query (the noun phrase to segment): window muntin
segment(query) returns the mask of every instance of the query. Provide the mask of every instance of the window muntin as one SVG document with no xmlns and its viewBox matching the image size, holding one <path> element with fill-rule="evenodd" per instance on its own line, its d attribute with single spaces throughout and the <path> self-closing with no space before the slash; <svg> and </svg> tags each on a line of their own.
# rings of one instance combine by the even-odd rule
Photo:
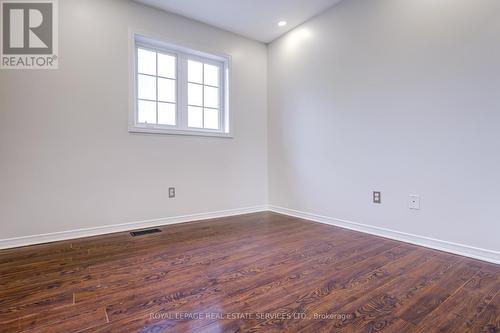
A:
<svg viewBox="0 0 500 333">
<path fill-rule="evenodd" d="M 192 133 L 208 133 L 225 135 L 229 133 L 229 123 L 227 105 L 227 97 L 228 59 L 170 45 L 165 46 L 160 43 L 135 35 L 135 43 L 136 66 L 135 73 L 135 103 L 132 130 L 147 131 L 152 128 L 154 133 L 162 132 L 187 134 Z"/>
</svg>

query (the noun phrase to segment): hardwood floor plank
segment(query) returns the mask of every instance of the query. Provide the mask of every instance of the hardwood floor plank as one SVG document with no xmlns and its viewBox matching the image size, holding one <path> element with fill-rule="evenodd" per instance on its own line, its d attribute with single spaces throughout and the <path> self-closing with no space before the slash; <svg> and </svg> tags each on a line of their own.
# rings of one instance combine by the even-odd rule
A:
<svg viewBox="0 0 500 333">
<path fill-rule="evenodd" d="M 4 323 L 16 318 L 23 317 L 31 314 L 35 314 L 46 309 L 55 309 L 67 305 L 73 304 L 73 292 L 67 292 L 65 293 L 60 293 L 48 297 L 42 293 L 33 294 L 28 297 L 20 299 L 12 304 L 3 305 L 0 311 L 0 323 Z"/>
<path fill-rule="evenodd" d="M 246 215 L 160 227 L 161 233 L 134 238 L 127 232 L 0 251 L 0 332 L 86 332 L 340 332 L 496 332 L 499 325 L 500 266 L 335 227 L 273 213 L 255 213 Z"/>
<path fill-rule="evenodd" d="M 472 333 L 483 333 L 500 332 L 500 292 L 497 293 L 490 303 L 485 304 L 482 309 L 479 310 L 477 317 L 470 320 L 466 323 L 467 328 L 467 332 Z"/>
<path fill-rule="evenodd" d="M 294 286 L 296 288 L 293 302 L 287 304 L 281 308 L 267 309 L 276 312 L 291 312 L 306 313 L 310 319 L 306 320 L 280 321 L 274 320 L 268 321 L 262 320 L 253 329 L 264 327 L 269 330 L 273 325 L 280 327 L 285 326 L 290 332 L 301 331 L 313 331 L 317 328 L 309 328 L 312 324 L 321 327 L 332 323 L 331 318 L 313 320 L 316 314 L 340 314 L 339 309 L 366 295 L 368 290 L 372 290 L 389 282 L 402 275 L 408 274 L 422 265 L 431 263 L 436 254 L 426 250 L 418 250 L 403 246 L 401 249 L 408 252 L 399 252 L 402 260 L 384 261 L 382 267 L 374 268 L 365 274 L 361 274 L 365 269 L 365 263 L 359 263 L 355 269 L 339 272 L 335 272 L 320 283 L 313 281 L 304 280 Z M 252 300 L 274 296 L 264 292 L 259 295 L 247 295 Z M 393 253 L 389 257 L 394 258 Z M 383 253 L 381 257 L 387 255 Z M 374 257 L 374 261 L 379 260 Z"/>
<path fill-rule="evenodd" d="M 378 327 L 378 331 L 387 331 L 392 330 L 393 323 L 398 323 L 398 319 L 402 319 L 406 322 L 416 325 L 431 312 L 449 297 L 454 291 L 458 289 L 479 270 L 478 265 L 471 265 L 467 262 L 460 262 L 444 273 L 440 276 L 436 276 L 436 278 L 425 282 L 416 289 L 409 290 L 407 294 L 397 297 L 397 302 L 394 310 L 387 314 L 371 316 L 370 320 L 365 324 L 360 324 L 363 331 L 371 327 Z"/>
<path fill-rule="evenodd" d="M 18 321 L 20 330 L 22 332 L 38 333 L 39 332 L 76 332 L 85 329 L 93 328 L 103 324 L 107 323 L 105 308 L 87 309 L 77 308 L 69 310 L 61 310 L 50 312 L 52 313 L 43 312 L 38 315 L 22 318 Z"/>
<path fill-rule="evenodd" d="M 400 309 L 396 314 L 407 322 L 417 325 L 428 315 L 448 299 L 478 272 L 482 267 L 481 263 L 470 260 L 464 260 L 454 267 L 437 281 L 429 284 L 420 291 L 418 295 L 409 295 L 408 299 L 404 308 Z"/>
<path fill-rule="evenodd" d="M 439 332 L 458 332 L 465 331 L 474 323 L 476 319 L 498 293 L 500 290 L 500 270 L 493 268 L 483 268 L 467 282 L 454 294 L 427 316 L 427 319 L 417 326 L 416 332 L 428 332 L 432 330 Z"/>
</svg>

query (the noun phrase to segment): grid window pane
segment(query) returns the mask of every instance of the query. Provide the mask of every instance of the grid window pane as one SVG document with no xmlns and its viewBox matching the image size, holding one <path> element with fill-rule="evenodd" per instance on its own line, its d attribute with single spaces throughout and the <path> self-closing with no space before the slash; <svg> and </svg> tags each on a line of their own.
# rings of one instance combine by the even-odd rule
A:
<svg viewBox="0 0 500 333">
<path fill-rule="evenodd" d="M 204 84 L 214 86 L 219 86 L 219 67 L 211 65 L 205 64 L 204 65 Z"/>
<path fill-rule="evenodd" d="M 189 108 L 188 106 L 188 127 L 195 128 L 203 128 L 203 109 L 200 107 L 194 107 L 190 106 Z"/>
<path fill-rule="evenodd" d="M 204 105 L 205 107 L 214 108 L 219 108 L 219 89 L 214 87 L 204 86 Z"/>
<path fill-rule="evenodd" d="M 158 76 L 160 76 L 175 79 L 176 77 L 176 57 L 174 56 L 158 53 Z"/>
<path fill-rule="evenodd" d="M 138 126 L 146 130 L 151 129 L 168 131 L 176 128 L 180 130 L 194 129 L 207 132 L 207 133 L 224 129 L 225 111 L 221 109 L 224 104 L 225 86 L 225 62 L 216 60 L 210 56 L 203 57 L 198 51 L 181 51 L 177 49 L 160 49 L 153 42 L 149 47 L 147 40 L 136 39 L 137 44 L 136 53 L 136 103 L 135 118 Z"/>
<path fill-rule="evenodd" d="M 191 82 L 203 84 L 203 63 L 191 60 L 188 60 L 188 81 Z"/>
<path fill-rule="evenodd" d="M 206 109 L 208 108 L 204 109 L 204 128 L 209 129 L 219 129 L 219 110 L 215 109 Z"/>
<path fill-rule="evenodd" d="M 158 101 L 175 103 L 176 101 L 176 81 L 174 80 L 168 79 L 158 78 Z"/>
<path fill-rule="evenodd" d="M 152 75 L 156 75 L 156 53 L 154 52 L 139 48 L 138 51 L 138 72 L 140 73 Z"/>
<path fill-rule="evenodd" d="M 191 105 L 199 106 L 203 106 L 203 86 L 201 85 L 189 83 L 188 86 L 188 104 Z"/>
<path fill-rule="evenodd" d="M 138 120 L 136 120 L 140 123 L 146 124 L 156 124 L 156 102 L 147 101 L 143 101 L 139 100 L 138 103 Z"/>
<path fill-rule="evenodd" d="M 175 126 L 176 124 L 176 108 L 175 104 L 167 103 L 158 103 L 158 124 Z"/>
<path fill-rule="evenodd" d="M 154 77 L 139 74 L 138 77 L 138 98 L 141 99 L 156 100 L 156 78 Z"/>
</svg>

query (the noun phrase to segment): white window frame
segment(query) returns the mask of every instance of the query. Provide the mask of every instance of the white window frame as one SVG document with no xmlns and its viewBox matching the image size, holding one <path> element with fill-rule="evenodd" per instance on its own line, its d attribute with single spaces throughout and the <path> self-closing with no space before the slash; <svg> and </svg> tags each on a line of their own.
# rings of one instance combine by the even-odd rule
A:
<svg viewBox="0 0 500 333">
<path fill-rule="evenodd" d="M 131 73 L 132 89 L 132 98 L 129 119 L 129 132 L 134 133 L 167 134 L 224 137 L 232 137 L 231 124 L 231 120 L 229 110 L 229 87 L 230 57 L 226 55 L 221 55 L 195 50 L 150 38 L 140 34 L 132 33 L 132 69 Z M 176 125 L 143 124 L 137 121 L 138 111 L 138 50 L 139 48 L 174 56 L 176 57 L 177 74 L 176 77 L 176 91 L 177 95 L 176 104 Z M 187 126 L 187 116 L 188 102 L 187 89 L 188 85 L 187 70 L 187 63 L 188 59 L 218 66 L 220 68 L 219 87 L 220 98 L 219 113 L 219 129 L 191 128 Z"/>
</svg>

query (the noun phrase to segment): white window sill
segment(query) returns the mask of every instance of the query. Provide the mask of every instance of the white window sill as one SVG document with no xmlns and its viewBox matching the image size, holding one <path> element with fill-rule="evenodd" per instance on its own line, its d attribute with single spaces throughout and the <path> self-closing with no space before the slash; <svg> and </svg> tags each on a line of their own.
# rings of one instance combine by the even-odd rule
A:
<svg viewBox="0 0 500 333">
<path fill-rule="evenodd" d="M 157 134 L 166 135 L 172 135 L 195 136 L 210 137 L 229 138 L 233 138 L 232 133 L 220 132 L 215 131 L 197 130 L 175 129 L 176 128 L 168 129 L 158 128 L 150 127 L 152 128 L 142 127 L 129 127 L 129 133 Z"/>
</svg>

